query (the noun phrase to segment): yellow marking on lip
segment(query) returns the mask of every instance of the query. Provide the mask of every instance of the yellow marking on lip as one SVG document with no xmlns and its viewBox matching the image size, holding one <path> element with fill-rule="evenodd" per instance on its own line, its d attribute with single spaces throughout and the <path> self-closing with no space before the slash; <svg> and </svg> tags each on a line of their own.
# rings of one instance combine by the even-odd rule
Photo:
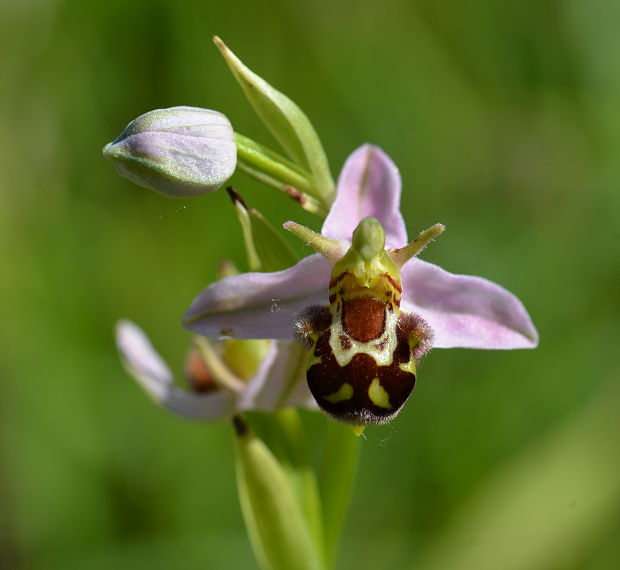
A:
<svg viewBox="0 0 620 570">
<path fill-rule="evenodd" d="M 368 394 L 370 399 L 376 406 L 388 409 L 393 408 L 389 401 L 389 395 L 380 383 L 379 378 L 375 378 L 371 383 L 368 390 Z"/>
<path fill-rule="evenodd" d="M 307 364 L 307 368 L 309 368 L 316 364 L 320 364 L 322 360 L 322 358 L 315 355 L 314 351 L 314 347 L 309 355 Z"/>
<path fill-rule="evenodd" d="M 412 374 L 416 374 L 416 364 L 414 359 L 412 355 L 409 361 L 405 363 L 401 363 L 399 367 L 402 371 L 407 372 Z"/>
<path fill-rule="evenodd" d="M 351 384 L 344 382 L 339 390 L 329 395 L 323 397 L 324 399 L 333 404 L 350 399 L 353 395 L 354 390 Z"/>
</svg>

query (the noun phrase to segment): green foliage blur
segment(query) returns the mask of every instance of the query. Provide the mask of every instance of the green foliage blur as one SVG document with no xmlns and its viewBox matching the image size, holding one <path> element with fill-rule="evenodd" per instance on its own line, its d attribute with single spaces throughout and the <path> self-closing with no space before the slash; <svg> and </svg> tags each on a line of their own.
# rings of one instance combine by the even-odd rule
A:
<svg viewBox="0 0 620 570">
<path fill-rule="evenodd" d="M 191 336 L 180 328 L 180 317 L 194 296 L 215 277 L 217 260 L 229 256 L 243 269 L 246 263 L 235 214 L 224 191 L 193 201 L 171 201 L 127 183 L 100 154 L 131 119 L 148 110 L 177 105 L 203 106 L 225 112 L 239 132 L 273 145 L 209 38 L 216 33 L 253 69 L 297 102 L 312 120 L 324 144 L 335 176 L 349 152 L 366 141 L 380 145 L 399 165 L 404 182 L 403 209 L 411 236 L 438 221 L 449 228 L 422 256 L 452 271 L 482 275 L 510 288 L 525 302 L 542 336 L 538 350 L 502 352 L 435 350 L 423 363 L 415 394 L 393 425 L 366 430 L 359 475 L 339 563 L 341 569 L 400 568 L 435 570 L 607 570 L 620 564 L 620 326 L 620 4 L 612 0 L 525 1 L 367 0 L 132 1 L 6 0 L 0 4 L 0 263 L 0 569 L 54 570 L 256 568 L 236 499 L 232 428 L 227 424 L 186 423 L 153 406 L 121 368 L 113 342 L 114 321 L 125 316 L 140 324 L 178 372 Z M 276 225 L 291 219 L 320 228 L 319 223 L 278 193 L 237 174 L 231 183 Z M 322 434 L 326 422 L 317 414 L 304 415 L 308 427 Z"/>
</svg>

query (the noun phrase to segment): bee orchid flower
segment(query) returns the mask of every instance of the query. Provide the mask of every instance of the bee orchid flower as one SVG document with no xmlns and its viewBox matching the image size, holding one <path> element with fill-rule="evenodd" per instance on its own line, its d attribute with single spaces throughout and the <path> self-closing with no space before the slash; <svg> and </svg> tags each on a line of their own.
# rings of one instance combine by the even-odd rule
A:
<svg viewBox="0 0 620 570">
<path fill-rule="evenodd" d="M 236 412 L 253 410 L 269 412 L 288 406 L 316 407 L 304 381 L 304 354 L 295 343 L 283 341 L 268 342 L 258 345 L 253 341 L 222 341 L 217 347 L 205 339 L 197 338 L 187 356 L 184 373 L 188 384 L 188 390 L 175 385 L 173 373 L 154 348 L 145 333 L 134 323 L 124 320 L 118 323 L 116 331 L 117 344 L 126 369 L 154 401 L 173 413 L 187 419 L 204 420 L 218 420 L 232 417 Z"/>
<path fill-rule="evenodd" d="M 358 425 L 388 421 L 398 412 L 413 389 L 417 361 L 430 347 L 494 349 L 534 348 L 538 341 L 537 332 L 525 308 L 516 296 L 497 284 L 481 277 L 454 274 L 416 257 L 429 241 L 445 229 L 438 223 L 409 243 L 400 207 L 401 181 L 398 169 L 387 155 L 376 146 L 364 145 L 351 154 L 340 175 L 335 199 L 319 235 L 290 221 L 284 226 L 318 251 L 288 269 L 271 273 L 248 273 L 225 278 L 209 286 L 193 301 L 184 318 L 185 328 L 205 336 L 250 339 L 300 339 L 311 351 L 307 380 L 319 406 L 338 420 Z"/>
</svg>

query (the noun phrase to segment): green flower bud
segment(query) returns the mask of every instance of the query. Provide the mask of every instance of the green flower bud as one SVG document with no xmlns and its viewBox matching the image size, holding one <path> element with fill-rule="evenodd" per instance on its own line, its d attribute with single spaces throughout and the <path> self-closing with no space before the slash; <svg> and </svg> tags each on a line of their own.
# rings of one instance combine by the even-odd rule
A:
<svg viewBox="0 0 620 570">
<path fill-rule="evenodd" d="M 175 107 L 147 112 L 133 120 L 115 140 L 104 147 L 103 155 L 112 161 L 120 174 L 138 185 L 151 189 L 165 196 L 175 198 L 191 198 L 212 192 L 224 184 L 232 175 L 236 166 L 236 147 L 231 124 L 224 115 L 216 111 L 190 107 Z"/>
</svg>

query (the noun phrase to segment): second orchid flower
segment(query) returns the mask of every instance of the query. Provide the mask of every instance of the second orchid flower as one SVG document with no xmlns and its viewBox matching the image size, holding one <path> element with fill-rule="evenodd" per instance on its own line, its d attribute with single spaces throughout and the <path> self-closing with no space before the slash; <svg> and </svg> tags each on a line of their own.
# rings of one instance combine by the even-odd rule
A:
<svg viewBox="0 0 620 570">
<path fill-rule="evenodd" d="M 352 271 L 345 266 L 335 275 L 334 263 L 341 265 L 347 251 L 356 250 L 354 231 L 363 219 L 374 218 L 383 237 L 363 239 L 379 239 L 381 244 L 371 244 L 372 257 L 383 255 L 384 263 L 393 263 L 377 271 L 392 286 L 384 293 L 390 295 L 393 310 L 397 296 L 399 308 L 411 315 L 407 342 L 414 359 L 427 350 L 432 338 L 433 346 L 439 348 L 456 347 L 490 349 L 533 348 L 538 342 L 537 332 L 524 306 L 512 293 L 492 282 L 480 277 L 453 274 L 415 257 L 421 246 L 441 230 L 423 234 L 408 246 L 405 226 L 400 210 L 401 181 L 397 168 L 387 155 L 377 147 L 366 144 L 354 152 L 347 161 L 339 178 L 336 198 L 319 235 L 291 223 L 284 224 L 320 252 L 304 259 L 289 269 L 272 273 L 248 273 L 226 278 L 209 286 L 192 303 L 184 318 L 186 328 L 201 335 L 215 337 L 292 339 L 299 330 L 298 315 L 308 316 L 308 307 L 332 307 L 331 312 L 316 312 L 312 318 L 325 321 L 323 327 L 333 332 L 337 323 L 343 323 L 343 304 L 338 308 L 333 279 Z M 376 423 L 392 417 L 400 408 L 411 391 L 415 375 L 396 396 L 397 387 L 392 390 L 392 403 L 387 380 L 374 382 L 382 375 L 365 369 L 356 373 L 364 378 L 358 393 L 347 379 L 353 376 L 340 370 L 351 364 L 357 353 L 366 352 L 376 364 L 392 365 L 397 345 L 396 335 L 405 325 L 395 322 L 385 341 L 393 343 L 384 363 L 376 350 L 373 354 L 359 344 L 385 336 L 389 322 L 389 314 L 379 311 L 381 323 L 372 338 L 361 330 L 354 348 L 331 341 L 332 356 L 317 350 L 318 332 L 316 322 L 311 324 L 307 335 L 313 335 L 311 366 L 322 356 L 337 361 L 335 368 L 325 367 L 321 379 L 308 378 L 311 386 L 321 384 L 313 392 L 319 404 L 338 419 L 356 424 Z M 349 291 L 349 296 L 380 299 L 384 307 L 389 307 L 369 282 L 362 284 L 358 278 L 355 290 Z M 358 317 L 360 326 L 373 327 L 371 305 L 358 303 L 363 313 Z M 397 368 L 415 374 L 415 362 L 404 355 Z"/>
</svg>

